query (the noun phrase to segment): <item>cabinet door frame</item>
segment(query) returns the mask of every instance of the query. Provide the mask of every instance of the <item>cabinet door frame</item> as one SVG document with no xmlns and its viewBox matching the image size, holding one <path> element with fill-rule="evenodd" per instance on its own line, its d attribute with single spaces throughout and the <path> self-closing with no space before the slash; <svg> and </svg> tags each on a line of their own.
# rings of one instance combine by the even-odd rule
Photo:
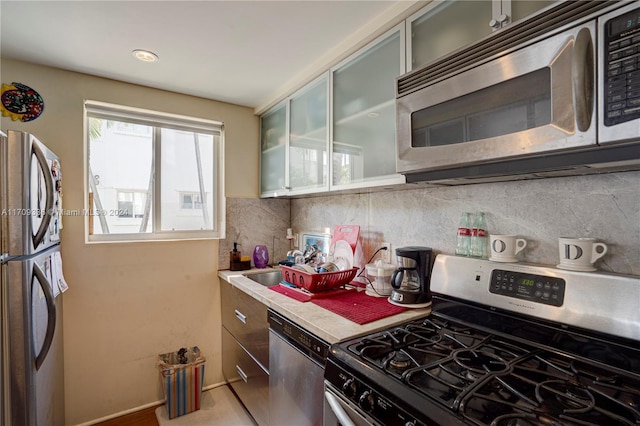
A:
<svg viewBox="0 0 640 426">
<path fill-rule="evenodd" d="M 434 0 L 424 7 L 411 15 L 405 20 L 406 26 L 406 56 L 407 72 L 415 70 L 412 65 L 413 61 L 413 43 L 411 35 L 413 22 L 432 12 L 435 9 L 450 0 Z M 499 27 L 491 27 L 490 22 L 486 22 L 487 27 L 491 29 L 487 36 L 490 37 L 492 33 L 510 25 L 517 21 L 513 17 L 512 4 L 515 0 L 491 0 L 491 19 L 498 21 Z M 506 20 L 503 22 L 499 22 L 500 15 L 506 15 Z M 529 19 L 532 15 L 519 19 Z M 422 67 L 427 64 L 414 68 L 417 69 Z M 562 0 L 556 0 L 557 2 Z M 545 8 L 550 6 L 545 6 Z M 463 48 L 464 46 L 459 47 Z"/>
<path fill-rule="evenodd" d="M 413 55 L 412 26 L 413 22 L 421 18 L 435 9 L 441 5 L 441 1 L 431 1 L 428 5 L 411 15 L 404 21 L 405 25 L 406 42 L 405 43 L 405 50 L 406 72 L 414 71 L 413 64 Z"/>
<path fill-rule="evenodd" d="M 287 144 L 286 155 L 286 165 L 285 178 L 287 195 L 297 195 L 310 194 L 320 192 L 326 192 L 330 190 L 330 166 L 331 162 L 330 139 L 330 95 L 331 91 L 329 70 L 326 70 L 316 78 L 306 84 L 291 95 L 287 97 L 287 129 L 286 140 Z M 327 154 L 327 180 L 324 185 L 310 188 L 306 187 L 301 189 L 292 187 L 290 177 L 290 161 L 291 109 L 291 101 L 313 89 L 315 85 L 319 83 L 322 79 L 326 79 L 326 97 L 327 101 L 325 107 L 325 112 L 327 119 L 327 129 L 325 139 L 325 150 Z"/>
<path fill-rule="evenodd" d="M 288 156 L 289 136 L 288 132 L 289 124 L 289 99 L 286 98 L 275 105 L 263 114 L 260 117 L 260 126 L 259 130 L 260 138 L 259 144 L 260 143 L 259 182 L 260 197 L 263 198 L 275 197 L 288 195 L 288 179 L 286 166 L 288 163 Z M 262 187 L 262 173 L 264 165 L 263 162 L 263 147 L 262 149 L 263 142 L 262 138 L 263 132 L 263 119 L 283 107 L 285 108 L 285 143 L 283 148 L 285 152 L 285 170 L 283 170 L 284 182 L 284 187 L 270 190 L 265 190 Z"/>
<path fill-rule="evenodd" d="M 424 67 L 428 64 L 421 65 L 416 68 L 413 68 L 413 53 L 412 26 L 413 22 L 418 20 L 428 14 L 434 13 L 435 17 L 438 13 L 433 10 L 440 8 L 444 4 L 452 0 L 437 0 L 431 2 L 426 6 L 408 17 L 405 21 L 406 28 L 405 29 L 407 35 L 406 38 L 406 67 L 408 72 Z M 502 0 L 491 0 L 491 4 L 492 10 L 491 9 L 492 18 L 496 20 L 502 9 Z M 495 29 L 487 33 L 488 37 Z M 487 28 L 489 28 L 489 22 L 486 22 Z M 447 55 L 453 53 L 448 51 Z M 463 0 L 454 0 L 457 1 L 465 1 Z M 509 0 L 505 0 L 505 1 L 509 2 Z M 437 57 L 434 61 L 438 59 Z"/>
<path fill-rule="evenodd" d="M 334 169 L 333 164 L 334 132 L 334 73 L 358 57 L 365 55 L 394 34 L 398 32 L 400 36 L 400 50 L 398 59 L 400 63 L 400 73 L 398 77 L 406 73 L 406 42 L 405 21 L 403 20 L 386 31 L 329 69 L 329 113 L 328 117 L 329 125 L 329 139 L 330 143 L 329 160 L 329 187 L 330 191 L 335 191 L 351 189 L 372 188 L 387 185 L 393 185 L 406 183 L 405 176 L 398 173 L 373 179 L 355 182 L 339 185 L 333 185 L 333 179 Z M 396 146 L 396 137 L 394 137 L 394 146 Z"/>
</svg>

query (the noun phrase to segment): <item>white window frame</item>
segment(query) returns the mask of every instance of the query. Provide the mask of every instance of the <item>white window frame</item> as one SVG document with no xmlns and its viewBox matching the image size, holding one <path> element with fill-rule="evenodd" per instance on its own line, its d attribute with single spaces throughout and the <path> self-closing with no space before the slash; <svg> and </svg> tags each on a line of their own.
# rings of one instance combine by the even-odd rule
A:
<svg viewBox="0 0 640 426">
<path fill-rule="evenodd" d="M 147 241 L 161 241 L 211 239 L 225 239 L 225 214 L 226 208 L 224 188 L 225 188 L 224 151 L 225 139 L 223 122 L 166 113 L 90 100 L 84 100 L 84 198 L 85 213 L 85 243 L 113 243 Z M 94 223 L 99 220 L 94 211 L 94 206 L 89 206 L 89 165 L 89 116 L 131 122 L 155 126 L 162 126 L 174 129 L 183 129 L 187 131 L 205 133 L 219 136 L 219 143 L 214 143 L 214 177 L 213 210 L 211 214 L 212 230 L 161 230 L 161 199 L 160 195 L 162 186 L 160 169 L 161 161 L 161 144 L 155 144 L 154 150 L 155 162 L 155 183 L 153 201 L 153 228 L 151 233 L 132 233 L 90 234 L 89 223 L 89 216 L 93 214 Z"/>
</svg>

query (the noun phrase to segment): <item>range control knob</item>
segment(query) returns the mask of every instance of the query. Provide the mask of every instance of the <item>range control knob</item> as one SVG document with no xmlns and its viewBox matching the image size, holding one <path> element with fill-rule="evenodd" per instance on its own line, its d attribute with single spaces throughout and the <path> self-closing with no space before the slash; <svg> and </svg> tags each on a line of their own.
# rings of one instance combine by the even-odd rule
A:
<svg viewBox="0 0 640 426">
<path fill-rule="evenodd" d="M 367 390 L 362 393 L 358 401 L 359 404 L 362 409 L 368 412 L 372 412 L 374 407 L 374 400 L 373 396 L 370 391 Z"/>
<path fill-rule="evenodd" d="M 356 384 L 353 378 L 348 378 L 344 383 L 342 387 L 343 392 L 344 392 L 347 397 L 354 398 L 356 395 Z"/>
</svg>

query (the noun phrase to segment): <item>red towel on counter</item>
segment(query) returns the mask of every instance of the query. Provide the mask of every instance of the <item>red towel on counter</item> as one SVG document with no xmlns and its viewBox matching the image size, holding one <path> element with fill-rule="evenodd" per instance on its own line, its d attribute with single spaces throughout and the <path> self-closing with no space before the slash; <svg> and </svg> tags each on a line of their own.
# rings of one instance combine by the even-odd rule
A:
<svg viewBox="0 0 640 426">
<path fill-rule="evenodd" d="M 389 303 L 386 297 L 375 297 L 367 295 L 365 292 L 352 292 L 345 294 L 329 298 L 317 299 L 312 300 L 311 302 L 358 324 L 365 324 L 371 322 L 397 314 L 406 310 L 406 308 Z"/>
<path fill-rule="evenodd" d="M 301 302 L 311 302 L 321 307 L 337 314 L 349 320 L 361 325 L 394 315 L 408 309 L 403 307 L 394 305 L 388 302 L 386 297 L 378 297 L 368 296 L 365 292 L 353 290 L 332 291 L 317 293 L 305 293 L 302 289 L 292 288 L 282 285 L 268 287 L 272 290 L 292 298 Z"/>
</svg>

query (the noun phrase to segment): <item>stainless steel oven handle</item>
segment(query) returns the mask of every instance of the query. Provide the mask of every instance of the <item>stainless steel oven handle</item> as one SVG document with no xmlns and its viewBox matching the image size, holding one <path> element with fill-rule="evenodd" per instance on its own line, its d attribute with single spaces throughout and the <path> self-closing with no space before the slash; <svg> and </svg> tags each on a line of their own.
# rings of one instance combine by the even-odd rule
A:
<svg viewBox="0 0 640 426">
<path fill-rule="evenodd" d="M 325 390 L 325 397 L 332 411 L 335 415 L 339 422 L 343 426 L 356 426 L 355 424 L 348 415 L 342 407 L 336 397 L 330 392 Z"/>
<path fill-rule="evenodd" d="M 574 93 L 576 120 L 576 124 L 579 130 L 583 132 L 588 130 L 592 121 L 594 105 L 594 92 L 595 88 L 594 79 L 594 46 L 590 29 L 585 27 L 580 30 L 575 38 L 573 53 L 572 64 L 573 85 Z"/>
</svg>

